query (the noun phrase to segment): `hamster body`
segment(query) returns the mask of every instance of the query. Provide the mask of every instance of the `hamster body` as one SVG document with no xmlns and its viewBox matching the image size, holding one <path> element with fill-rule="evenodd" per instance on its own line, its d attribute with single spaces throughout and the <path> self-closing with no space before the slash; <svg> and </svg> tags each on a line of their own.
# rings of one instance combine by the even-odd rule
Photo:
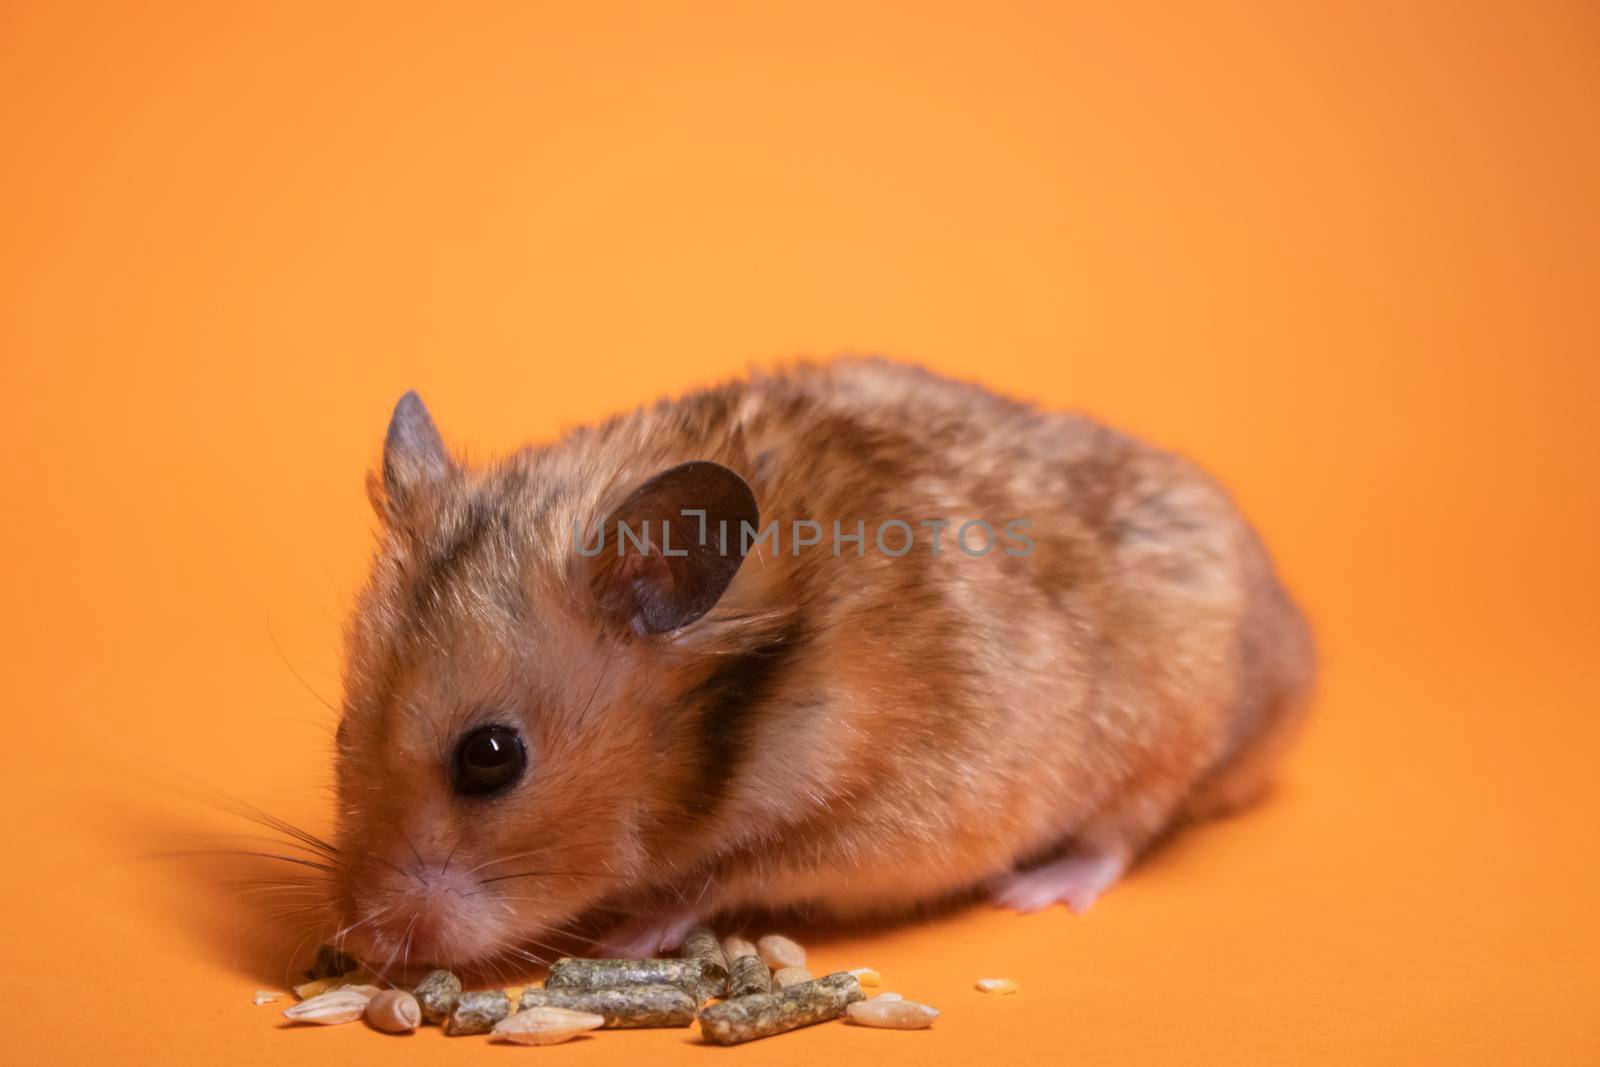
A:
<svg viewBox="0 0 1600 1067">
<path fill-rule="evenodd" d="M 398 404 L 371 492 L 385 531 L 373 573 L 349 628 L 345 703 L 337 744 L 340 936 L 363 958 L 456 964 L 515 951 L 603 907 L 631 916 L 602 945 L 619 956 L 671 949 L 690 923 L 727 910 L 798 907 L 843 918 L 901 911 L 977 888 L 1022 911 L 1062 902 L 1081 911 L 1163 831 L 1250 801 L 1297 730 L 1314 668 L 1309 629 L 1229 495 L 1191 463 L 1078 415 L 1049 413 L 913 368 L 872 359 L 793 367 L 659 403 L 477 468 L 452 461 L 423 405 L 411 393 Z"/>
</svg>

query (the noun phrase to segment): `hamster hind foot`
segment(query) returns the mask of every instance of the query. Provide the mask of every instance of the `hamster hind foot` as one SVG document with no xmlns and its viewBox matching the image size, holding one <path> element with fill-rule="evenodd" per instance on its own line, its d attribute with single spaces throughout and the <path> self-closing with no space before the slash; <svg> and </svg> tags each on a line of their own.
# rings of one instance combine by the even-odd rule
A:
<svg viewBox="0 0 1600 1067">
<path fill-rule="evenodd" d="M 1076 914 L 1082 914 L 1119 879 L 1126 869 L 1129 858 L 1127 850 L 1119 847 L 1079 847 L 1057 859 L 1028 869 L 1010 872 L 993 880 L 988 888 L 994 903 L 1025 913 L 1040 911 L 1060 901 Z"/>
</svg>

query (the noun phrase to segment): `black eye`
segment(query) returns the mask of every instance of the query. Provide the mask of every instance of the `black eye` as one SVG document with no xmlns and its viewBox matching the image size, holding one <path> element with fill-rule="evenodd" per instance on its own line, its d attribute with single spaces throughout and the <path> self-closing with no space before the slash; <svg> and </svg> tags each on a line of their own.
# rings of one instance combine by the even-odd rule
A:
<svg viewBox="0 0 1600 1067">
<path fill-rule="evenodd" d="M 489 725 L 477 729 L 466 735 L 458 745 L 455 755 L 455 790 L 462 795 L 486 795 L 506 789 L 517 781 L 525 771 L 527 760 L 525 747 L 516 729 L 501 725 Z"/>
</svg>

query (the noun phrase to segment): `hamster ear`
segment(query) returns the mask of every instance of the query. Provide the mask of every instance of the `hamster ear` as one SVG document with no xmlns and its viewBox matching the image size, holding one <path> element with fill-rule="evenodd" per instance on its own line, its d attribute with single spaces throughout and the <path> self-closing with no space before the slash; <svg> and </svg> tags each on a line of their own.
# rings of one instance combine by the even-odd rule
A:
<svg viewBox="0 0 1600 1067">
<path fill-rule="evenodd" d="M 386 434 L 381 471 L 381 485 L 375 483 L 371 486 L 375 505 L 380 514 L 393 520 L 416 494 L 428 486 L 442 482 L 453 474 L 454 468 L 435 424 L 417 393 L 409 390 L 396 404 Z"/>
<path fill-rule="evenodd" d="M 692 623 L 712 609 L 732 581 L 744 558 L 741 522 L 757 527 L 760 513 L 752 490 L 736 472 L 711 461 L 691 461 L 661 472 L 639 485 L 606 520 L 591 576 L 591 589 L 605 617 L 642 635 L 664 633 Z M 699 515 L 684 513 L 704 511 L 704 525 Z M 727 530 L 725 545 L 720 532 Z"/>
</svg>

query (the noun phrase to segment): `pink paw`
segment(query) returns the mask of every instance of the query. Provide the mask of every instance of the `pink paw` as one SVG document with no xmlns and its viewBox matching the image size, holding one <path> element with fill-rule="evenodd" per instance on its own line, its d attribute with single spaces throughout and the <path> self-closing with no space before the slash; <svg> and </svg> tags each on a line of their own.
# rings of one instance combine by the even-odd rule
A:
<svg viewBox="0 0 1600 1067">
<path fill-rule="evenodd" d="M 1057 902 L 1063 903 L 1076 915 L 1085 912 L 1103 892 L 1116 882 L 1124 871 L 1127 862 L 1120 854 L 1108 851 L 1079 851 L 1034 868 L 1009 873 L 990 882 L 990 894 L 995 903 L 1026 913 L 1040 911 Z"/>
<path fill-rule="evenodd" d="M 698 920 L 694 914 L 675 914 L 651 919 L 636 919 L 620 924 L 595 943 L 596 952 L 603 957 L 626 959 L 638 959 L 653 958 L 680 947 L 685 936 Z"/>
</svg>

